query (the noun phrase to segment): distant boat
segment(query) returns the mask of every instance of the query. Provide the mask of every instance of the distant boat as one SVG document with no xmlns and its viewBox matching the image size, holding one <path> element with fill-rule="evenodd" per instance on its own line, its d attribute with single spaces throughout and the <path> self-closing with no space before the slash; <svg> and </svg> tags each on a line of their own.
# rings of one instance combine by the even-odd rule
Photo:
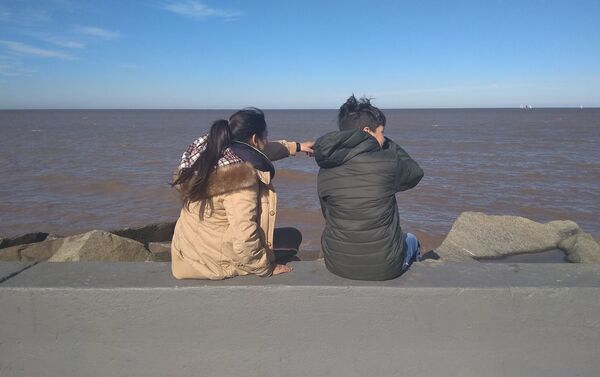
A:
<svg viewBox="0 0 600 377">
<path fill-rule="evenodd" d="M 527 105 L 521 104 L 520 107 L 522 109 L 532 109 L 534 108 L 530 105 L 526 104 Z"/>
</svg>

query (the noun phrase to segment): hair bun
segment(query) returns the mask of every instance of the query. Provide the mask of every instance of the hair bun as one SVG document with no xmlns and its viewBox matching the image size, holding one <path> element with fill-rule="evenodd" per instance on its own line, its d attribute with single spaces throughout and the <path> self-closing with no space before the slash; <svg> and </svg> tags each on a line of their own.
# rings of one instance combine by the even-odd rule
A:
<svg viewBox="0 0 600 377">
<path fill-rule="evenodd" d="M 348 113 L 355 112 L 358 108 L 358 102 L 353 93 L 340 108 L 340 111 L 345 111 L 343 112 Z"/>
<path fill-rule="evenodd" d="M 361 97 L 358 101 L 353 93 L 340 108 L 338 115 L 338 126 L 340 130 L 359 129 L 366 127 L 375 130 L 377 126 L 381 125 L 385 126 L 386 121 L 385 116 L 381 110 L 372 105 L 369 98 L 365 96 Z"/>
</svg>

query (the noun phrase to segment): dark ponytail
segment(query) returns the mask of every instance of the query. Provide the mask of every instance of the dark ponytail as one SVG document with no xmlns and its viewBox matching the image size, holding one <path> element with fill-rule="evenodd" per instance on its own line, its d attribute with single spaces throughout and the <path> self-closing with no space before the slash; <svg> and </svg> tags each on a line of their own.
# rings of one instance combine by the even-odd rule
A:
<svg viewBox="0 0 600 377">
<path fill-rule="evenodd" d="M 248 143 L 254 134 L 261 139 L 267 136 L 266 123 L 264 113 L 258 108 L 245 108 L 234 113 L 229 120 L 218 120 L 213 123 L 208 134 L 206 147 L 190 168 L 182 168 L 177 179 L 171 185 L 178 186 L 181 194 L 184 207 L 188 209 L 191 203 L 200 202 L 199 218 L 203 219 L 206 207 L 212 208 L 212 202 L 207 193 L 208 189 L 208 181 L 219 161 L 233 140 Z"/>
<path fill-rule="evenodd" d="M 180 190 L 184 206 L 189 209 L 190 203 L 200 201 L 200 217 L 202 220 L 207 202 L 211 206 L 210 199 L 207 194 L 208 182 L 209 177 L 227 148 L 231 145 L 232 134 L 227 120 L 220 119 L 214 122 L 211 127 L 208 135 L 206 148 L 205 149 L 190 168 L 182 169 L 178 178 L 173 182 L 173 186 L 180 185 Z"/>
<path fill-rule="evenodd" d="M 338 115 L 338 126 L 340 130 L 361 130 L 365 127 L 368 127 L 371 131 L 375 131 L 378 126 L 385 126 L 386 122 L 386 117 L 380 109 L 372 105 L 369 98 L 363 97 L 358 100 L 352 94 L 340 108 Z"/>
</svg>

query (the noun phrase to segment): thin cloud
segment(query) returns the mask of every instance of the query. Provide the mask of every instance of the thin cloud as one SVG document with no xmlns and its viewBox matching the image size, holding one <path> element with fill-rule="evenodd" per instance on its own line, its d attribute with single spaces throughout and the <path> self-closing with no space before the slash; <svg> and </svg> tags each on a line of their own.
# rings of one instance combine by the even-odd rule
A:
<svg viewBox="0 0 600 377">
<path fill-rule="evenodd" d="M 0 56 L 0 76 L 10 77 L 21 76 L 26 76 L 31 75 L 34 71 L 23 66 L 21 61 L 12 57 Z"/>
<path fill-rule="evenodd" d="M 75 28 L 77 32 L 82 34 L 99 38 L 109 40 L 115 39 L 120 37 L 120 33 L 111 31 L 97 27 L 87 26 L 79 26 Z"/>
<path fill-rule="evenodd" d="M 43 23 L 48 23 L 51 19 L 50 13 L 48 10 L 40 9 L 12 9 L 7 7 L 0 4 L 0 21 L 8 23 L 15 25 L 27 26 L 31 26 Z"/>
<path fill-rule="evenodd" d="M 4 46 L 9 50 L 20 54 L 38 57 L 49 58 L 55 58 L 67 60 L 71 60 L 76 59 L 72 56 L 59 51 L 44 49 L 18 42 L 4 40 L 0 40 L 0 45 Z"/>
<path fill-rule="evenodd" d="M 85 44 L 82 43 L 77 41 L 62 39 L 58 38 L 48 37 L 49 38 L 44 38 L 44 40 L 57 46 L 66 48 L 75 49 L 80 49 L 85 47 Z"/>
<path fill-rule="evenodd" d="M 242 16 L 241 12 L 235 10 L 221 9 L 213 8 L 199 1 L 188 0 L 186 1 L 170 1 L 162 4 L 160 8 L 178 15 L 198 20 L 214 17 L 219 18 L 223 18 L 229 21 L 235 20 Z"/>
</svg>

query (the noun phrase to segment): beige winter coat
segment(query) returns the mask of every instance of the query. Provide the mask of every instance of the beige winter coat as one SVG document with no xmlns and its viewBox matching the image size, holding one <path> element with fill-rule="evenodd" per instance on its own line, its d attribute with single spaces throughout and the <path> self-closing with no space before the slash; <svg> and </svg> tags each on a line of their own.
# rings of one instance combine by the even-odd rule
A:
<svg viewBox="0 0 600 377">
<path fill-rule="evenodd" d="M 172 273 L 176 279 L 208 279 L 215 280 L 242 275 L 255 274 L 263 277 L 271 275 L 274 267 L 274 257 L 272 248 L 276 214 L 277 195 L 271 182 L 269 173 L 256 170 L 248 163 L 238 163 L 217 168 L 209 179 L 208 193 L 213 207 L 207 206 L 204 219 L 200 220 L 198 202 L 191 203 L 189 210 L 183 207 L 176 225 L 171 247 L 172 261 Z M 280 141 L 268 144 L 264 152 L 272 161 L 296 154 L 296 143 Z"/>
</svg>

